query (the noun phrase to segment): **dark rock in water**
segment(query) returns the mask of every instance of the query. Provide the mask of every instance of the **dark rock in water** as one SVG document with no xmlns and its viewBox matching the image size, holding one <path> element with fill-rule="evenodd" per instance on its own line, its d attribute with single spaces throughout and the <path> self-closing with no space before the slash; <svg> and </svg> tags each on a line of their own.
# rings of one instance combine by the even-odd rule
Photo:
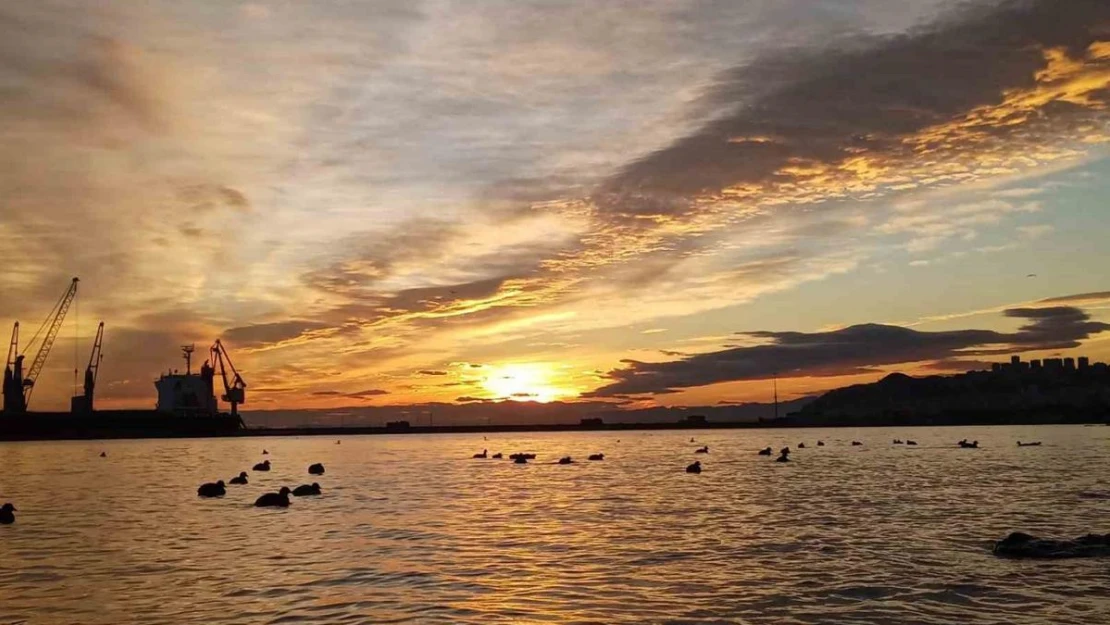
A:
<svg viewBox="0 0 1110 625">
<path fill-rule="evenodd" d="M 323 475 L 325 472 L 324 466 L 320 463 L 316 463 L 308 466 L 308 473 L 312 475 Z"/>
<path fill-rule="evenodd" d="M 301 485 L 295 488 L 292 492 L 293 495 L 298 497 L 305 496 L 321 495 L 321 488 L 319 484 L 315 482 L 310 485 Z"/>
<path fill-rule="evenodd" d="M 1110 557 L 1110 535 L 1089 534 L 1080 538 L 1063 540 L 1040 538 L 1021 532 L 1014 532 L 1001 541 L 997 542 L 992 550 L 994 554 L 1001 557 L 1047 559 L 1097 557 Z"/>
</svg>

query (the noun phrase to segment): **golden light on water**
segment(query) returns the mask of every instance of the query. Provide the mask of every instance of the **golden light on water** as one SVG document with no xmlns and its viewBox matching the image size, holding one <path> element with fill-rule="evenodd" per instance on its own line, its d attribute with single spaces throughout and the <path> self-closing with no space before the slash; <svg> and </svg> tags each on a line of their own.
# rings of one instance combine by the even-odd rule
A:
<svg viewBox="0 0 1110 625">
<path fill-rule="evenodd" d="M 544 403 L 578 395 L 573 389 L 560 385 L 556 379 L 557 375 L 556 366 L 548 363 L 509 363 L 491 366 L 481 383 L 483 388 L 497 398 L 506 398 L 519 401 L 534 401 Z"/>
</svg>

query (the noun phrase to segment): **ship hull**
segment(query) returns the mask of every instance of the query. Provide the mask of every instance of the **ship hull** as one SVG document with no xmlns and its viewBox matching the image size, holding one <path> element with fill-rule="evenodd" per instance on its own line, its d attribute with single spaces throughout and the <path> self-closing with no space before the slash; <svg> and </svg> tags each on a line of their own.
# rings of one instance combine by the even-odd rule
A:
<svg viewBox="0 0 1110 625">
<path fill-rule="evenodd" d="M 73 440 L 198 437 L 233 435 L 242 428 L 242 422 L 238 417 L 223 413 L 211 416 L 177 416 L 151 410 L 120 410 L 116 411 L 97 411 L 91 414 L 77 414 L 58 412 L 34 412 L 16 415 L 0 413 L 0 441 L 35 440 Z"/>
</svg>

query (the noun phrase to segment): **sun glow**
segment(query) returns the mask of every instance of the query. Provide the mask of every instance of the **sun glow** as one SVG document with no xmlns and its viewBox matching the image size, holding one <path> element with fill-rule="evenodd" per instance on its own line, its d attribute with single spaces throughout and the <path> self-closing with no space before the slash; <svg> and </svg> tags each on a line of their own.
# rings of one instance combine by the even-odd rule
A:
<svg viewBox="0 0 1110 625">
<path fill-rule="evenodd" d="M 490 367 L 481 383 L 484 389 L 499 399 L 508 399 L 522 401 L 548 402 L 575 395 L 573 390 L 559 386 L 553 379 L 556 373 L 554 366 L 544 363 L 511 363 L 513 364 L 495 365 Z"/>
</svg>

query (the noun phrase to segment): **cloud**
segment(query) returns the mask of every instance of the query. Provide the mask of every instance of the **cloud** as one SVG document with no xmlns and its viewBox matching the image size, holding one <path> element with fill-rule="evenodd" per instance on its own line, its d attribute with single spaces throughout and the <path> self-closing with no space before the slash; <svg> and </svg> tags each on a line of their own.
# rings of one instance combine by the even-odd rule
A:
<svg viewBox="0 0 1110 625">
<path fill-rule="evenodd" d="M 443 376 L 448 375 L 448 371 L 436 370 L 420 370 L 417 374 L 428 376 Z"/>
<path fill-rule="evenodd" d="M 690 199 L 702 196 L 752 198 L 772 192 L 801 201 L 815 193 L 862 193 L 896 185 L 928 185 L 936 178 L 971 175 L 986 164 L 965 162 L 997 148 L 993 138 L 1012 142 L 1006 151 L 1015 157 L 1032 134 L 1044 137 L 1046 124 L 1059 129 L 1081 125 L 1108 100 L 1106 66 L 1110 61 L 1099 41 L 1110 7 L 1100 0 L 1077 0 L 1062 11 L 1056 0 L 1010 1 L 989 8 L 971 7 L 951 14 L 934 24 L 901 36 L 883 37 L 853 36 L 817 50 L 792 49 L 759 58 L 726 74 L 705 98 L 711 107 L 728 111 L 691 135 L 632 164 L 606 183 L 598 202 L 607 211 L 631 215 L 671 215 L 704 209 Z M 764 137 L 761 141 L 736 140 L 745 137 Z M 965 160 L 961 150 L 975 151 Z"/>
<path fill-rule="evenodd" d="M 327 327 L 325 323 L 303 320 L 291 320 L 231 328 L 224 331 L 223 339 L 236 347 L 247 348 L 254 348 L 271 345 L 280 344 L 303 336 L 313 331 Z"/>
<path fill-rule="evenodd" d="M 1068 304 L 1078 304 L 1098 302 L 1110 301 L 1110 291 L 1104 291 L 1102 292 L 1093 292 L 1043 299 L 1038 301 L 1037 304 L 1045 305 Z"/>
<path fill-rule="evenodd" d="M 1059 306 L 1047 308 L 1017 308 L 1005 310 L 1005 316 L 1029 321 L 1017 331 L 1009 333 L 989 330 L 963 330 L 924 332 L 903 327 L 877 324 L 856 325 L 833 331 L 812 333 L 759 331 L 742 333 L 745 337 L 767 341 L 759 345 L 740 347 L 695 355 L 679 360 L 654 363 L 626 360 L 627 367 L 609 372 L 610 383 L 584 396 L 591 397 L 608 397 L 649 393 L 671 393 L 677 390 L 724 382 L 767 379 L 773 376 L 788 377 L 838 376 L 873 371 L 878 367 L 927 361 L 943 361 L 968 356 L 999 354 L 1022 350 L 1060 349 L 1077 347 L 1081 340 L 1110 329 L 1110 324 L 1092 321 L 1087 313 L 1077 308 Z"/>
</svg>

